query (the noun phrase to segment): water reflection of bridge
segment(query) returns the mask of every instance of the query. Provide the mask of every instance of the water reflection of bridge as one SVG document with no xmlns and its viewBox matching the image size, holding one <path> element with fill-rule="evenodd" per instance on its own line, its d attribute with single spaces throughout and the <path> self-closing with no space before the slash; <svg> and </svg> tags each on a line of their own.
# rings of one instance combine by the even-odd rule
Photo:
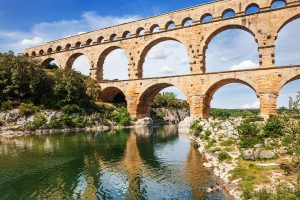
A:
<svg viewBox="0 0 300 200">
<path fill-rule="evenodd" d="M 81 196 L 85 199 L 97 199 L 97 195 L 102 196 L 111 197 L 110 191 L 111 187 L 115 187 L 113 180 L 119 183 L 118 188 L 127 199 L 142 199 L 147 191 L 145 184 L 145 178 L 150 179 L 154 179 L 161 175 L 162 170 L 167 181 L 172 182 L 172 169 L 159 158 L 156 153 L 156 148 L 161 145 L 168 143 L 172 144 L 178 139 L 177 128 L 171 127 L 159 127 L 160 134 L 156 134 L 157 130 L 151 129 L 133 129 L 126 132 L 118 131 L 112 134 L 107 134 L 89 135 L 89 137 L 80 136 L 75 139 L 71 137 L 67 139 L 75 140 L 70 143 L 66 140 L 58 140 L 58 137 L 49 136 L 36 138 L 26 137 L 12 140 L 0 141 L 3 144 L 7 144 L 12 147 L 17 147 L 18 151 L 29 148 L 44 150 L 51 152 L 56 156 L 60 146 L 69 146 L 71 145 L 75 148 L 67 149 L 63 152 L 59 151 L 60 156 L 65 157 L 76 152 L 81 161 L 76 164 L 72 160 L 67 162 L 63 163 L 64 167 L 59 167 L 53 166 L 53 169 L 48 169 L 48 178 L 53 188 L 45 188 L 45 185 L 38 186 L 41 198 L 51 197 L 69 199 L 68 197 L 77 198 Z M 192 186 L 203 183 L 207 180 L 204 170 L 201 166 L 201 157 L 196 149 L 191 147 L 187 155 L 183 166 L 185 171 L 183 179 L 187 180 L 187 185 Z M 192 197 L 199 197 L 203 192 L 201 189 L 192 187 Z M 57 157 L 49 156 L 49 162 L 61 160 Z M 39 178 L 33 178 L 33 181 L 39 182 Z M 4 149 L 1 149 L 0 153 L 3 153 Z M 7 145 L 0 145 L 4 148 Z M 6 148 L 6 153 L 10 150 Z M 108 178 L 104 177 L 109 174 Z M 62 143 L 68 143 L 67 145 Z"/>
</svg>

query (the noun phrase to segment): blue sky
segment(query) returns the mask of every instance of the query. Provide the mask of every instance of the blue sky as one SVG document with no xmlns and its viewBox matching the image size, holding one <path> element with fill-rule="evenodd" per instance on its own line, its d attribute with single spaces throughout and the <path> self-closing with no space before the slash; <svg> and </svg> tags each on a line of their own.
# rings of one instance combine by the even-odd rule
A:
<svg viewBox="0 0 300 200">
<path fill-rule="evenodd" d="M 25 2 L 15 0 L 5 1 L 0 1 L 0 26 L 0 52 L 5 52 L 11 50 L 18 52 L 22 52 L 24 48 L 47 42 L 47 41 L 59 38 L 105 27 L 112 25 L 134 20 L 203 3 L 208 1 L 198 1 L 192 0 L 188 1 L 176 0 L 171 1 L 117 0 L 113 1 L 103 0 L 38 0 L 28 0 Z M 212 40 L 207 50 L 207 71 L 211 72 L 238 69 L 243 69 L 249 66 L 253 68 L 258 66 L 258 58 L 257 45 L 253 38 L 250 34 L 240 30 L 230 30 L 221 33 Z M 189 61 L 185 48 L 180 43 L 168 41 L 157 45 L 151 49 L 146 58 L 144 66 L 144 77 L 150 77 L 180 74 L 189 74 Z M 300 18 L 287 25 L 279 34 L 276 44 L 276 65 L 281 65 L 300 64 L 300 41 L 299 37 L 300 33 Z M 230 84 L 218 90 L 214 96 L 212 103 L 212 107 L 240 108 L 258 107 L 259 103 L 254 92 L 249 88 L 245 86 L 237 84 Z M 116 50 L 107 57 L 104 67 L 104 77 L 110 79 L 116 78 L 121 79 L 127 79 L 127 58 L 122 50 Z M 300 81 L 294 81 L 283 88 L 278 99 L 278 106 L 287 106 L 288 96 L 295 96 L 296 92 L 300 89 Z M 77 59 L 73 66 L 73 68 L 87 75 L 89 66 L 84 56 Z M 169 88 L 168 90 L 176 92 L 180 98 L 184 98 L 183 94 L 176 88 Z"/>
</svg>

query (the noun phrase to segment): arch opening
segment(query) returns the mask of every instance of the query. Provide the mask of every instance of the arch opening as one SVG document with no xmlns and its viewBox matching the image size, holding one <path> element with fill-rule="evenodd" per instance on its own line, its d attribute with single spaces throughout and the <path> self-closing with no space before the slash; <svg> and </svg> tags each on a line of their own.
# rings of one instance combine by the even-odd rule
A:
<svg viewBox="0 0 300 200">
<path fill-rule="evenodd" d="M 119 47 L 115 46 L 113 46 L 103 51 L 98 60 L 97 67 L 97 80 L 103 80 L 101 79 L 108 80 L 126 80 L 129 78 L 128 73 L 128 59 L 127 55 L 125 51 Z"/>
<path fill-rule="evenodd" d="M 172 84 L 168 83 L 160 83 L 153 85 L 146 89 L 140 96 L 138 102 L 136 115 L 138 119 L 146 117 L 151 117 L 154 121 L 159 120 L 165 120 L 164 117 L 164 113 L 161 113 L 160 108 L 166 107 L 173 108 L 186 109 L 187 113 L 188 116 L 189 114 L 189 104 L 187 103 L 185 94 L 177 87 Z M 178 123 L 180 120 L 184 120 L 183 119 L 179 119 L 179 121 L 174 123 Z"/>
<path fill-rule="evenodd" d="M 231 18 L 235 16 L 235 11 L 232 9 L 229 9 L 225 10 L 222 14 L 222 18 L 225 19 Z"/>
<path fill-rule="evenodd" d="M 200 20 L 201 23 L 207 23 L 212 21 L 213 19 L 212 15 L 209 13 L 207 13 L 203 15 Z"/>
<path fill-rule="evenodd" d="M 290 97 L 294 102 L 296 100 L 296 96 L 299 95 L 300 89 L 299 84 L 300 86 L 300 74 L 294 77 L 286 82 L 280 90 L 279 92 L 279 96 L 277 98 L 277 109 L 282 110 L 291 110 L 296 106 L 291 103 L 290 101 Z M 300 109 L 300 107 L 297 108 Z"/>
<path fill-rule="evenodd" d="M 226 110 L 230 110 L 234 112 L 238 112 L 242 113 L 242 112 L 246 111 L 250 112 L 254 114 L 259 114 L 260 103 L 255 90 L 251 85 L 244 81 L 239 79 L 226 79 L 218 82 L 213 85 L 207 90 L 204 101 L 204 116 L 207 117 L 211 116 L 218 117 L 229 117 L 230 113 L 229 111 L 227 114 Z M 225 116 L 221 116 L 224 114 Z M 226 101 L 223 100 L 226 99 Z"/>
<path fill-rule="evenodd" d="M 104 37 L 101 36 L 97 38 L 97 43 L 100 44 L 104 42 Z"/>
<path fill-rule="evenodd" d="M 141 28 L 137 29 L 136 35 L 138 36 L 142 36 L 145 35 L 145 32 L 144 28 L 140 27 Z"/>
<path fill-rule="evenodd" d="M 124 93 L 119 89 L 115 87 L 108 87 L 101 91 L 101 92 L 100 96 L 98 100 L 102 102 L 111 103 L 117 106 L 125 106 L 126 108 L 127 104 L 126 97 Z"/>
<path fill-rule="evenodd" d="M 297 16 L 290 19 L 282 26 L 278 34 L 278 36 L 275 42 L 275 62 L 276 66 L 283 66 L 300 65 L 300 59 L 299 55 L 300 49 L 300 41 L 299 37 L 300 31 L 299 26 L 300 28 L 300 17 L 298 14 Z"/>
<path fill-rule="evenodd" d="M 117 35 L 116 34 L 112 34 L 110 37 L 110 41 L 112 42 L 117 40 Z"/>
<path fill-rule="evenodd" d="M 59 65 L 57 61 L 53 58 L 48 58 L 42 62 L 41 65 L 43 68 L 48 69 L 58 69 L 59 67 Z"/>
<path fill-rule="evenodd" d="M 155 24 L 156 25 L 151 26 L 150 31 L 152 33 L 156 33 L 160 31 L 160 29 L 159 25 Z"/>
<path fill-rule="evenodd" d="M 190 73 L 189 60 L 189 56 L 186 47 L 180 42 L 174 39 L 168 38 L 163 38 L 165 39 L 156 40 L 151 43 L 146 47 L 142 53 L 142 56 L 139 62 L 144 61 L 146 62 L 140 63 L 139 67 L 140 71 L 143 71 L 143 78 L 156 77 L 161 77 L 188 74 Z"/>
<path fill-rule="evenodd" d="M 274 0 L 271 4 L 271 9 L 276 9 L 284 7 L 287 5 L 285 0 Z"/>
<path fill-rule="evenodd" d="M 80 42 L 78 42 L 75 44 L 75 48 L 81 48 L 82 47 L 82 43 Z"/>
<path fill-rule="evenodd" d="M 72 69 L 70 68 L 72 68 L 77 71 L 84 75 L 89 75 L 90 64 L 89 60 L 84 54 L 80 53 L 75 53 L 69 58 L 66 64 L 66 68 Z"/>
<path fill-rule="evenodd" d="M 206 55 L 206 72 L 213 72 L 230 71 L 250 69 L 257 68 L 259 67 L 259 60 L 258 45 L 253 36 L 252 32 L 244 27 L 238 26 L 227 26 L 219 29 L 210 35 L 206 42 L 206 46 L 204 50 L 204 54 Z"/>
<path fill-rule="evenodd" d="M 39 55 L 42 56 L 44 54 L 44 50 L 41 49 L 39 52 Z"/>
<path fill-rule="evenodd" d="M 71 44 L 70 43 L 65 46 L 65 50 L 70 50 L 71 48 Z"/>
<path fill-rule="evenodd" d="M 86 42 L 87 47 L 88 46 L 92 44 L 92 39 L 88 39 Z"/>
<path fill-rule="evenodd" d="M 53 50 L 51 49 L 53 48 L 48 48 L 47 53 L 50 54 L 51 54 Z"/>
<path fill-rule="evenodd" d="M 63 49 L 62 48 L 61 46 L 57 46 L 56 49 L 57 52 L 59 52 Z"/>
<path fill-rule="evenodd" d="M 36 56 L 36 52 L 34 50 L 31 54 L 32 56 Z"/>
<path fill-rule="evenodd" d="M 260 12 L 260 9 L 258 5 L 254 3 L 249 5 L 248 5 L 245 11 L 245 14 L 252 14 Z"/>
<path fill-rule="evenodd" d="M 131 33 L 129 31 L 125 31 L 123 34 L 123 39 L 126 39 L 131 38 Z"/>
<path fill-rule="evenodd" d="M 172 21 L 170 21 L 166 23 L 166 27 L 165 28 L 166 30 L 170 30 L 175 29 L 176 26 L 174 22 Z"/>
<path fill-rule="evenodd" d="M 185 27 L 191 26 L 193 23 L 192 19 L 189 17 L 187 18 L 185 18 L 182 22 L 182 26 Z"/>
</svg>

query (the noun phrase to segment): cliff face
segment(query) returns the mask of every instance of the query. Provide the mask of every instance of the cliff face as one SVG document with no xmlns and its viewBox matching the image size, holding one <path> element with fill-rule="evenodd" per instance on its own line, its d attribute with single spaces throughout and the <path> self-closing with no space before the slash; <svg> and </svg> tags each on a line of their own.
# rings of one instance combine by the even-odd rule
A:
<svg viewBox="0 0 300 200">
<path fill-rule="evenodd" d="M 189 111 L 188 109 L 184 109 L 166 108 L 152 108 L 150 113 L 150 117 L 153 119 L 154 123 L 160 123 L 158 122 L 169 124 L 177 124 L 184 119 L 189 116 Z"/>
</svg>

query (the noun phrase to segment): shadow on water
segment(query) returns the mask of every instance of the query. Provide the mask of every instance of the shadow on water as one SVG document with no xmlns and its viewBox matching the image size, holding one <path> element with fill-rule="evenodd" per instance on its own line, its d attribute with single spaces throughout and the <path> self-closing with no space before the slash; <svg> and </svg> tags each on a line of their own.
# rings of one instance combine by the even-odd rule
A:
<svg viewBox="0 0 300 200">
<path fill-rule="evenodd" d="M 0 199 L 206 199 L 224 199 L 228 198 L 222 193 L 217 193 L 207 197 L 205 189 L 216 182 L 208 170 L 202 167 L 202 155 L 190 143 L 187 136 L 183 134 L 178 134 L 177 127 L 173 126 L 160 126 L 158 127 L 115 130 L 111 132 L 66 134 L 21 137 L 12 139 L 0 138 Z"/>
</svg>

